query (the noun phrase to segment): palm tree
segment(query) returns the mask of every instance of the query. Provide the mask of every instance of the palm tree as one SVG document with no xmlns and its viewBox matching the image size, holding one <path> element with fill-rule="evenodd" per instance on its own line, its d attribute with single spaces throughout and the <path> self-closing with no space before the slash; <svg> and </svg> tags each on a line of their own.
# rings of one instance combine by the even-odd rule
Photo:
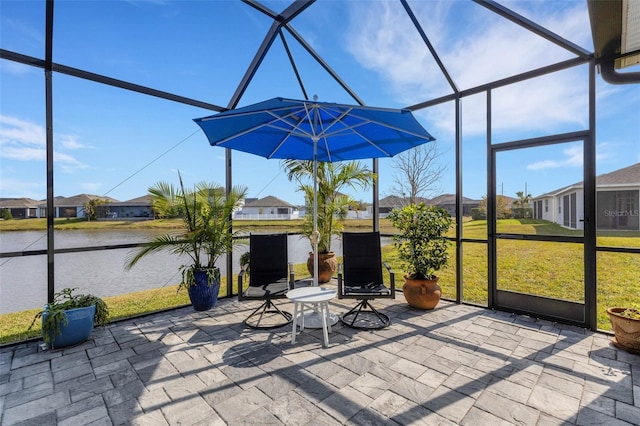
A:
<svg viewBox="0 0 640 426">
<path fill-rule="evenodd" d="M 530 207 L 529 206 L 532 197 L 531 194 L 524 195 L 524 191 L 519 191 L 515 193 L 519 199 L 515 201 L 516 206 L 522 208 Z"/>
<path fill-rule="evenodd" d="M 83 210 L 88 221 L 97 220 L 98 210 L 99 206 L 103 205 L 107 203 L 107 201 L 99 198 L 92 198 L 83 205 Z"/>
<path fill-rule="evenodd" d="M 353 200 L 351 204 L 350 202 L 349 208 L 355 210 L 356 214 L 356 217 L 359 218 L 360 216 L 360 211 L 362 211 L 366 209 L 367 205 L 364 201 L 360 200 Z"/>
<path fill-rule="evenodd" d="M 339 192 L 346 187 L 354 189 L 368 189 L 376 177 L 374 173 L 357 161 L 332 163 L 318 162 L 317 173 L 317 197 L 318 201 L 317 218 L 317 224 L 319 236 L 318 253 L 327 253 L 331 251 L 331 235 L 339 235 L 343 227 L 341 221 L 346 216 L 349 206 L 355 202 L 352 198 Z M 287 171 L 288 180 L 298 182 L 300 190 L 304 191 L 307 210 L 313 211 L 314 188 L 313 181 L 313 175 L 314 165 L 313 161 L 283 160 L 282 165 Z M 312 243 L 313 236 L 313 215 L 307 214 L 303 226 L 303 231 Z"/>
<path fill-rule="evenodd" d="M 525 195 L 524 191 L 519 191 L 515 193 L 517 194 L 518 199 L 513 202 L 514 206 L 516 207 L 514 216 L 518 218 L 526 218 L 530 217 L 530 203 L 532 196 L 529 194 Z"/>
<path fill-rule="evenodd" d="M 181 285 L 188 287 L 194 284 L 193 270 L 214 270 L 216 261 L 222 255 L 233 250 L 237 240 L 233 240 L 236 232 L 231 232 L 231 225 L 228 219 L 246 195 L 247 189 L 236 185 L 227 196 L 223 187 L 215 183 L 201 182 L 195 185 L 193 190 L 186 191 L 179 173 L 179 187 L 160 181 L 148 189 L 154 209 L 160 216 L 171 217 L 178 213 L 182 220 L 182 230 L 157 236 L 141 246 L 127 261 L 125 268 L 130 269 L 142 258 L 152 253 L 166 251 L 178 255 L 187 255 L 192 263 L 181 267 L 183 279 Z M 210 286 L 217 275 L 212 271 L 209 276 Z"/>
</svg>

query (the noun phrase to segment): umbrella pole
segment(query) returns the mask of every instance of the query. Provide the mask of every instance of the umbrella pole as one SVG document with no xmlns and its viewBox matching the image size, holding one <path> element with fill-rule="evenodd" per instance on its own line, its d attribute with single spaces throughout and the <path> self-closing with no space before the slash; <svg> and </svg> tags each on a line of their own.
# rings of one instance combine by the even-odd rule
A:
<svg viewBox="0 0 640 426">
<path fill-rule="evenodd" d="M 314 167 L 314 181 L 313 220 L 313 224 L 314 258 L 314 269 L 313 284 L 316 288 L 319 285 L 318 280 L 318 271 L 319 267 L 318 262 L 318 247 L 319 233 L 317 227 L 317 212 L 318 208 L 317 203 L 317 170 L 318 166 L 317 157 L 317 148 L 318 138 L 314 136 L 313 140 L 314 146 L 313 161 Z"/>
</svg>

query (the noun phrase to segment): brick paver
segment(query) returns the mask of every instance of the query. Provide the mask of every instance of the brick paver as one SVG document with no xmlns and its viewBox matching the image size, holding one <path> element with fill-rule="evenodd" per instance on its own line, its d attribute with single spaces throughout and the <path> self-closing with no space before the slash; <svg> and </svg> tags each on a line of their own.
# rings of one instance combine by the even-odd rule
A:
<svg viewBox="0 0 640 426">
<path fill-rule="evenodd" d="M 37 341 L 0 348 L 0 424 L 7 426 L 18 424 L 192 425 L 201 424 L 400 424 L 535 425 L 558 424 L 640 424 L 640 358 L 611 346 L 607 335 L 525 317 L 442 301 L 434 311 L 420 311 L 409 308 L 400 293 L 396 301 L 380 300 L 373 302 L 393 319 L 389 328 L 364 332 L 335 324 L 328 348 L 323 348 L 320 330 L 305 330 L 291 346 L 289 327 L 264 331 L 245 328 L 242 321 L 255 306 L 253 302 L 243 303 L 224 299 L 211 311 L 198 312 L 185 308 L 97 328 L 88 341 L 75 347 L 56 351 L 42 351 Z M 346 312 L 350 303 L 336 300 L 330 306 L 335 313 Z"/>
</svg>

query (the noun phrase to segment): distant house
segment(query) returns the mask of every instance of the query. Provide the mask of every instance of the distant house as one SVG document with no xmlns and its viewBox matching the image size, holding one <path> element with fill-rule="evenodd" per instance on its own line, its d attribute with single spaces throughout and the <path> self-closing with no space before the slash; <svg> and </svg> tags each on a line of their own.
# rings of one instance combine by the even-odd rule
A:
<svg viewBox="0 0 640 426">
<path fill-rule="evenodd" d="M 634 165 L 605 174 L 596 177 L 596 187 L 597 229 L 626 230 L 640 230 L 640 162 Z M 579 182 L 533 198 L 534 212 L 534 218 L 551 221 L 571 229 L 584 229 L 583 222 L 584 215 L 583 194 L 583 182 Z"/>
<path fill-rule="evenodd" d="M 38 206 L 42 202 L 28 198 L 17 198 L 15 199 L 3 199 L 0 203 L 0 210 L 7 210 L 11 213 L 11 217 L 16 219 L 21 218 L 38 218 Z"/>
<path fill-rule="evenodd" d="M 410 198 L 406 197 L 399 197 L 394 195 L 390 195 L 379 200 L 379 216 L 383 218 L 387 216 L 391 211 L 397 208 L 401 208 L 405 206 L 410 204 Z M 415 202 L 423 202 L 428 205 L 429 199 L 418 197 Z M 373 209 L 369 206 L 369 210 Z"/>
<path fill-rule="evenodd" d="M 98 206 L 98 218 L 115 219 L 129 219 L 154 218 L 153 210 L 151 204 L 151 198 L 149 194 L 126 201 L 120 202 L 117 201 Z"/>
<path fill-rule="evenodd" d="M 244 205 L 241 210 L 234 214 L 234 219 L 238 220 L 259 219 L 294 219 L 299 217 L 299 212 L 295 206 L 274 196 L 268 196 L 263 198 L 251 201 L 247 201 Z"/>
<path fill-rule="evenodd" d="M 110 197 L 87 194 L 81 194 L 71 197 L 65 197 L 59 196 L 54 198 L 54 218 L 81 218 L 85 217 L 84 208 L 85 204 L 91 200 L 96 199 L 104 200 L 108 203 L 117 202 L 119 201 Z M 38 217 L 45 217 L 47 214 L 47 204 L 41 202 L 38 206 Z"/>
<path fill-rule="evenodd" d="M 121 202 L 113 198 L 109 197 L 87 194 L 79 194 L 79 195 L 68 197 L 59 196 L 54 198 L 54 218 L 81 218 L 85 217 L 84 207 L 87 202 L 94 199 L 99 199 L 107 202 L 97 207 L 97 218 L 116 218 L 153 217 L 150 200 L 147 196 L 139 197 L 125 202 Z M 42 218 L 47 216 L 47 206 L 46 202 L 25 198 L 18 198 L 16 199 L 5 199 L 0 202 L 0 209 L 9 209 L 13 218 Z"/>
<path fill-rule="evenodd" d="M 438 206 L 443 208 L 448 211 L 450 215 L 455 216 L 456 209 L 455 198 L 455 194 L 442 194 L 432 199 L 428 199 L 420 197 L 416 198 L 417 203 L 423 202 L 428 206 Z M 410 203 L 410 199 L 406 197 L 400 197 L 393 195 L 380 199 L 379 206 L 380 217 L 386 217 L 392 210 L 406 206 Z M 467 216 L 471 216 L 471 210 L 478 207 L 480 202 L 479 200 L 474 200 L 463 196 L 463 215 Z"/>
<path fill-rule="evenodd" d="M 378 206 L 380 217 L 385 217 L 393 210 L 401 207 L 408 204 L 408 201 L 404 198 L 393 195 L 389 195 L 379 200 Z M 373 205 L 368 208 L 373 209 Z"/>
<path fill-rule="evenodd" d="M 442 194 L 432 199 L 427 202 L 428 205 L 438 206 L 448 211 L 451 216 L 456 216 L 456 198 L 455 194 Z M 480 204 L 480 200 L 475 200 L 462 196 L 462 216 L 472 216 L 472 209 L 478 208 Z"/>
</svg>

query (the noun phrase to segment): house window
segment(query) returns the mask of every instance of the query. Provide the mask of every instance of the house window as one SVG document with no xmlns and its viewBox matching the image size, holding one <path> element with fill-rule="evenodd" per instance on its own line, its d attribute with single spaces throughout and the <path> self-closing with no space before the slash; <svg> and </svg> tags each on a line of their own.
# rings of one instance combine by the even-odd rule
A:
<svg viewBox="0 0 640 426">
<path fill-rule="evenodd" d="M 636 190 L 623 190 L 619 191 L 597 191 L 597 229 L 636 230 L 640 229 L 640 211 L 639 192 Z"/>
<path fill-rule="evenodd" d="M 545 213 L 548 213 L 549 209 L 549 200 L 547 199 L 545 200 L 544 201 L 544 207 Z"/>
<path fill-rule="evenodd" d="M 562 211 L 564 212 L 561 216 L 562 222 L 557 222 L 564 224 L 562 225 L 569 228 L 576 229 L 577 227 L 577 195 L 575 192 L 568 195 L 562 197 Z"/>
<path fill-rule="evenodd" d="M 577 229 L 577 194 L 573 192 L 570 196 L 570 224 L 569 226 L 574 229 Z"/>
</svg>

